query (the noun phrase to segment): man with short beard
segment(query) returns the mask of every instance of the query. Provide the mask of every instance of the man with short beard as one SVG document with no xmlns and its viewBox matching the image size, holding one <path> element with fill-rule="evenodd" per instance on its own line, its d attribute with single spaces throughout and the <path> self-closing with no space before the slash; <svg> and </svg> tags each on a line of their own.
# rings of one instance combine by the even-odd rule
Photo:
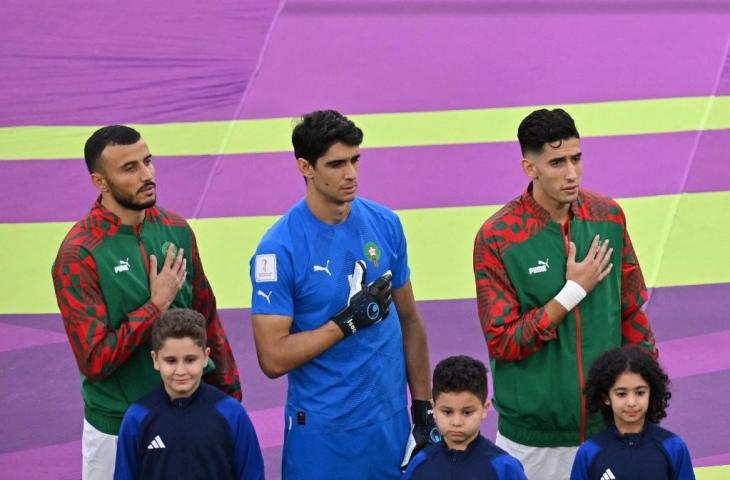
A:
<svg viewBox="0 0 730 480">
<path fill-rule="evenodd" d="M 204 379 L 240 401 L 241 393 L 238 370 L 217 311 L 214 295 L 202 268 L 194 234 L 184 219 L 156 206 L 155 170 L 149 149 L 137 131 L 129 127 L 115 125 L 100 128 L 86 141 L 84 154 L 93 185 L 101 192 L 87 217 L 75 224 L 63 241 L 52 269 L 55 292 L 70 344 L 82 376 L 82 393 L 85 409 L 82 441 L 83 479 L 110 479 L 113 475 L 118 431 L 124 414 L 129 405 L 160 384 L 160 378 L 151 363 L 149 338 L 151 327 L 158 317 L 169 308 L 192 308 L 206 317 L 211 363 L 206 367 Z"/>
</svg>

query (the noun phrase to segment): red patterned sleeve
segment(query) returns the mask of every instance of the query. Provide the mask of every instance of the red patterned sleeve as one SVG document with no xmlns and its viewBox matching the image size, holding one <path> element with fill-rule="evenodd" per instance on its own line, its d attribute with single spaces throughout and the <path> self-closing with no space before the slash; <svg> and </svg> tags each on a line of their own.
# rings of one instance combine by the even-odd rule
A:
<svg viewBox="0 0 730 480">
<path fill-rule="evenodd" d="M 506 361 L 518 361 L 539 350 L 544 343 L 556 338 L 556 327 L 552 325 L 544 308 L 537 308 L 521 313 L 518 299 L 498 252 L 498 242 L 494 241 L 486 226 L 476 236 L 473 254 L 473 263 L 479 316 L 491 359 Z"/>
<path fill-rule="evenodd" d="M 116 330 L 110 329 L 106 306 L 100 284 L 95 262 L 91 254 L 79 245 L 71 243 L 63 243 L 52 269 L 52 275 L 57 301 L 72 350 L 81 373 L 92 381 L 102 380 L 110 375 L 132 355 L 137 347 L 143 344 L 154 321 L 160 314 L 159 309 L 149 301 L 127 315 L 127 320 Z"/>
<path fill-rule="evenodd" d="M 192 238 L 192 255 L 194 276 L 193 281 L 193 295 L 192 308 L 202 314 L 207 320 L 207 329 L 208 345 L 211 350 L 210 355 L 215 365 L 215 370 L 204 377 L 205 381 L 218 387 L 229 395 L 240 401 L 242 396 L 239 374 L 235 360 L 224 329 L 219 317 L 216 306 L 216 299 L 203 269 L 194 233 L 191 230 Z"/>
<path fill-rule="evenodd" d="M 653 333 L 647 316 L 642 307 L 648 299 L 648 295 L 642 272 L 627 230 L 623 211 L 621 214 L 624 226 L 624 243 L 622 253 L 621 305 L 622 313 L 622 321 L 621 325 L 622 335 L 622 343 L 638 345 L 651 354 L 656 358 L 658 354 Z"/>
</svg>

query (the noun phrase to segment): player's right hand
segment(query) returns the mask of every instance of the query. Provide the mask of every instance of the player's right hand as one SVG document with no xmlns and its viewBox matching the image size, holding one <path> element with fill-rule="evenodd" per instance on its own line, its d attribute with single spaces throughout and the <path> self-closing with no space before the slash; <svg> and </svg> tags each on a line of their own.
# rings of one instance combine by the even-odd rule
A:
<svg viewBox="0 0 730 480">
<path fill-rule="evenodd" d="M 169 245 L 164 262 L 159 274 L 157 270 L 157 260 L 155 255 L 150 255 L 149 270 L 150 300 L 163 312 L 167 310 L 172 303 L 177 294 L 184 284 L 187 273 L 183 249 L 179 248 L 176 253 L 174 245 Z"/>
<path fill-rule="evenodd" d="M 367 267 L 363 260 L 357 260 L 350 281 L 350 293 L 347 307 L 335 315 L 332 319 L 342 331 L 345 337 L 353 334 L 362 329 L 377 323 L 388 317 L 391 300 L 392 277 L 390 270 L 366 286 L 365 279 Z"/>
<path fill-rule="evenodd" d="M 579 284 L 586 292 L 591 292 L 611 271 L 613 266 L 610 260 L 613 252 L 613 248 L 609 248 L 609 240 L 601 241 L 597 234 L 593 240 L 586 256 L 581 262 L 575 262 L 576 252 L 576 245 L 571 241 L 569 245 L 568 258 L 566 265 L 566 280 L 572 280 Z"/>
</svg>

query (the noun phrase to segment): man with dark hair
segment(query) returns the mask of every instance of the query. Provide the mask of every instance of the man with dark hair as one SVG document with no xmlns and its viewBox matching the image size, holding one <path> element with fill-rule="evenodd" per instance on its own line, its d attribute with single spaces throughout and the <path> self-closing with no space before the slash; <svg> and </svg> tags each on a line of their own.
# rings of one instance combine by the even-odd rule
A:
<svg viewBox="0 0 730 480">
<path fill-rule="evenodd" d="M 172 307 L 193 308 L 206 318 L 211 361 L 204 378 L 240 400 L 241 395 L 238 371 L 215 306 L 215 298 L 203 270 L 193 232 L 183 218 L 155 206 L 156 198 L 155 170 L 149 149 L 139 133 L 130 127 L 115 125 L 99 129 L 87 140 L 84 156 L 94 185 L 101 193 L 88 216 L 75 224 L 62 243 L 52 269 L 55 292 L 70 344 L 81 373 L 85 413 L 82 447 L 84 479 L 108 479 L 113 475 L 117 436 L 123 416 L 129 405 L 161 383 L 150 361 L 149 331 L 160 314 Z"/>
<path fill-rule="evenodd" d="M 398 479 L 409 427 L 406 405 L 406 379 L 411 389 L 415 444 L 423 445 L 434 427 L 430 411 L 429 359 L 424 325 L 416 306 L 410 280 L 405 236 L 398 216 L 383 206 L 356 196 L 362 132 L 352 121 L 332 110 L 307 113 L 293 131 L 292 138 L 298 169 L 305 179 L 306 196 L 292 208 L 264 235 L 251 262 L 253 328 L 259 362 L 264 373 L 272 378 L 288 374 L 289 388 L 285 412 L 286 428 L 283 455 L 283 477 L 301 479 Z M 391 297 L 396 309 L 390 309 Z"/>
<path fill-rule="evenodd" d="M 526 191 L 486 221 L 476 236 L 473 257 L 479 315 L 490 355 L 494 382 L 494 404 L 500 415 L 496 444 L 522 461 L 529 479 L 568 479 L 577 446 L 601 428 L 600 419 L 587 416 L 582 391 L 585 373 L 596 357 L 605 351 L 623 344 L 637 344 L 655 355 L 655 343 L 648 319 L 641 308 L 648 298 L 640 267 L 629 237 L 623 212 L 615 201 L 579 187 L 583 169 L 580 139 L 573 119 L 562 109 L 541 109 L 529 114 L 519 126 L 518 136 L 523 156 L 522 169 L 531 181 Z"/>
</svg>

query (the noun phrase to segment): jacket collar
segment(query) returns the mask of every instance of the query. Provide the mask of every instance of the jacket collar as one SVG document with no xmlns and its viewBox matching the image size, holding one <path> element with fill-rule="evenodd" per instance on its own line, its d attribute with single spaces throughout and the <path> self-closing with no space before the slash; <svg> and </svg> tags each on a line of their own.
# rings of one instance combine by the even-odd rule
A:
<svg viewBox="0 0 730 480">
<path fill-rule="evenodd" d="M 484 440 L 479 432 L 476 437 L 469 444 L 465 450 L 454 450 L 449 448 L 444 440 L 441 441 L 442 448 L 447 456 L 454 461 L 461 461 L 465 459 L 470 456 L 472 451 L 474 451 Z"/>
<path fill-rule="evenodd" d="M 158 211 L 155 206 L 145 209 L 145 216 L 144 221 L 134 227 L 122 224 L 121 218 L 107 208 L 101 202 L 103 198 L 100 194 L 92 207 L 90 213 L 96 224 L 109 235 L 113 235 L 120 230 L 128 230 L 138 234 L 140 232 L 143 224 L 148 221 L 153 221 L 158 215 Z"/>
<path fill-rule="evenodd" d="M 542 221 L 547 222 L 551 220 L 550 213 L 541 205 L 535 200 L 532 194 L 533 192 L 533 182 L 530 182 L 527 188 L 521 196 L 521 201 L 527 208 L 529 212 Z M 579 194 L 577 200 L 571 203 L 570 210 L 573 217 L 579 216 L 579 214 L 581 207 L 584 202 L 584 195 L 582 190 L 579 190 Z"/>
<path fill-rule="evenodd" d="M 609 429 L 614 437 L 623 443 L 632 446 L 641 444 L 650 433 L 653 427 L 651 422 L 649 420 L 645 420 L 644 425 L 640 433 L 629 433 L 623 434 L 619 432 L 615 424 L 610 424 Z"/>
</svg>

